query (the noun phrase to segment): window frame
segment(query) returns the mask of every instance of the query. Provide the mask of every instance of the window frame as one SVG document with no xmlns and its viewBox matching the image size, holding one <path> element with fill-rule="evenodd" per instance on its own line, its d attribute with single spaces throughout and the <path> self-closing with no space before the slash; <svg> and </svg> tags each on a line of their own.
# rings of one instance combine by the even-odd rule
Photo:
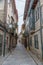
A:
<svg viewBox="0 0 43 65">
<path fill-rule="evenodd" d="M 32 46 L 32 37 L 30 37 L 30 46 Z"/>
<path fill-rule="evenodd" d="M 39 20 L 40 16 L 40 9 L 39 4 L 35 10 L 35 22 L 37 22 Z"/>
<path fill-rule="evenodd" d="M 38 35 L 35 35 L 34 38 L 34 44 L 36 49 L 39 49 L 39 44 L 38 39 Z"/>
</svg>

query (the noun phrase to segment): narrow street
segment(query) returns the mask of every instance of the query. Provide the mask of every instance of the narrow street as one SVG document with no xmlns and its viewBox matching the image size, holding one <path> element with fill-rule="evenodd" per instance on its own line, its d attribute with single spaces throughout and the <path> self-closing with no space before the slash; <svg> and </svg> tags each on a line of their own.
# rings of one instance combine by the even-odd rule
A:
<svg viewBox="0 0 43 65">
<path fill-rule="evenodd" d="M 36 65 L 34 61 L 30 56 L 30 55 L 27 54 L 27 52 L 22 44 L 18 43 L 17 46 L 10 56 L 5 60 L 7 61 L 3 61 L 5 62 L 1 65 Z"/>
<path fill-rule="evenodd" d="M 43 65 L 43 0 L 0 0 L 0 65 Z"/>
</svg>

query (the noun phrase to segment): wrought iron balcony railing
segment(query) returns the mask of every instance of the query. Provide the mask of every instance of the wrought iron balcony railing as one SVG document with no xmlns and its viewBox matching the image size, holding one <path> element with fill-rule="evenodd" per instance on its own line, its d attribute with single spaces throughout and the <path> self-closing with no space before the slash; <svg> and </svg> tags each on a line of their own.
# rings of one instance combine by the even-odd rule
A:
<svg viewBox="0 0 43 65">
<path fill-rule="evenodd" d="M 40 14 L 41 21 L 41 25 L 43 25 L 43 5 L 40 6 L 40 9 L 41 13 L 40 11 L 41 16 Z"/>
<path fill-rule="evenodd" d="M 33 4 L 34 0 L 30 0 L 29 10 L 28 11 L 28 15 L 29 15 L 31 8 Z"/>
<path fill-rule="evenodd" d="M 32 9 L 30 14 L 29 21 L 29 27 L 30 33 L 36 32 L 35 31 L 35 21 L 34 10 Z"/>
</svg>

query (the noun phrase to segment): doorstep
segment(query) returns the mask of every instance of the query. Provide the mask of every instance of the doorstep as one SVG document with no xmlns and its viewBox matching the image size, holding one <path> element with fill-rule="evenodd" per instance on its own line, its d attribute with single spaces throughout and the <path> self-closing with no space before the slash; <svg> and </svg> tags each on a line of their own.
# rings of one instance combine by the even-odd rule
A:
<svg viewBox="0 0 43 65">
<path fill-rule="evenodd" d="M 6 54 L 5 57 L 1 56 L 0 57 L 0 65 L 2 65 L 4 61 L 8 58 L 11 53 L 10 52 Z"/>
<path fill-rule="evenodd" d="M 30 51 L 28 52 L 27 50 L 28 54 L 30 54 L 30 55 L 34 61 L 37 65 L 43 65 L 43 62 L 39 59 Z"/>
</svg>

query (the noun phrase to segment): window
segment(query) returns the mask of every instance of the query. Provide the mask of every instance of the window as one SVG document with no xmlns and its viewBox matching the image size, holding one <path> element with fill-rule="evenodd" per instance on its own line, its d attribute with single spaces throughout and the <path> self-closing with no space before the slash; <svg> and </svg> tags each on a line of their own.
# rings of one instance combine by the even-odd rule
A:
<svg viewBox="0 0 43 65">
<path fill-rule="evenodd" d="M 39 6 L 37 9 L 37 21 L 39 18 Z"/>
<path fill-rule="evenodd" d="M 33 23 L 32 19 L 33 15 L 32 17 L 32 10 L 31 12 L 29 22 L 29 26 L 31 31 L 32 29 L 32 23 Z"/>
<path fill-rule="evenodd" d="M 32 36 L 30 39 L 30 46 L 32 46 Z"/>
<path fill-rule="evenodd" d="M 37 20 L 37 10 L 35 14 L 36 16 L 36 22 Z"/>
<path fill-rule="evenodd" d="M 43 23 L 43 4 L 40 8 L 42 17 L 42 25 Z"/>
<path fill-rule="evenodd" d="M 40 14 L 40 8 L 38 6 L 37 9 L 35 11 L 35 22 L 37 22 L 39 18 Z"/>
<path fill-rule="evenodd" d="M 38 35 L 35 35 L 34 38 L 34 42 L 36 50 L 37 49 L 39 49 L 38 39 Z"/>
</svg>

